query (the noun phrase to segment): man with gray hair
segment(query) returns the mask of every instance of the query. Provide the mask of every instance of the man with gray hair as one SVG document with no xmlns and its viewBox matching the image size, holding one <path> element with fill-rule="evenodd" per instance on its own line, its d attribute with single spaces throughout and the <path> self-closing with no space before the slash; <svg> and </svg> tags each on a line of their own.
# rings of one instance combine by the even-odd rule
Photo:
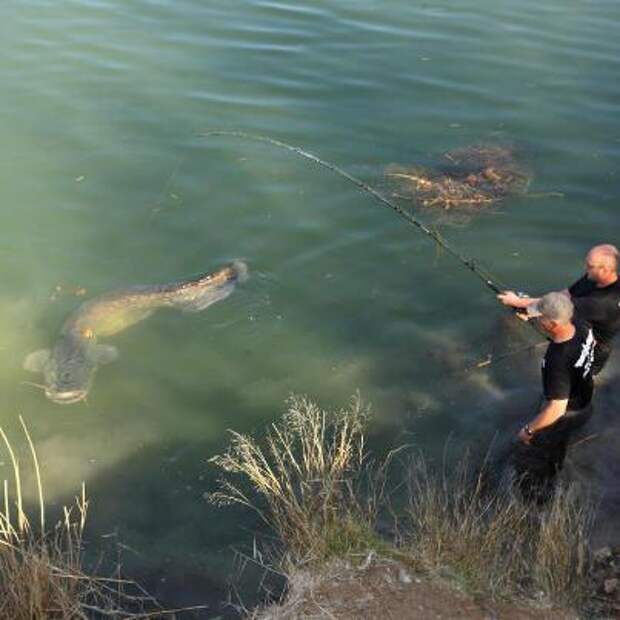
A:
<svg viewBox="0 0 620 620">
<path fill-rule="evenodd" d="M 536 317 L 540 326 L 551 339 L 542 362 L 543 401 L 537 415 L 518 432 L 519 443 L 515 455 L 515 464 L 521 489 L 526 497 L 542 502 L 549 496 L 555 476 L 563 464 L 570 435 L 587 421 L 592 414 L 591 401 L 593 391 L 592 366 L 594 358 L 595 340 L 592 329 L 582 321 L 573 321 L 574 306 L 569 297 L 562 292 L 551 292 L 527 307 L 531 317 Z"/>
<path fill-rule="evenodd" d="M 570 297 L 575 307 L 576 316 L 592 326 L 597 345 L 592 373 L 596 375 L 601 371 L 610 356 L 614 337 L 620 330 L 620 280 L 618 276 L 618 264 L 620 255 L 616 246 L 609 244 L 593 246 L 586 256 L 585 263 L 585 275 L 561 293 Z M 520 315 L 527 320 L 530 307 L 537 303 L 540 299 L 520 296 L 512 291 L 507 291 L 497 296 L 503 304 L 526 312 Z"/>
</svg>

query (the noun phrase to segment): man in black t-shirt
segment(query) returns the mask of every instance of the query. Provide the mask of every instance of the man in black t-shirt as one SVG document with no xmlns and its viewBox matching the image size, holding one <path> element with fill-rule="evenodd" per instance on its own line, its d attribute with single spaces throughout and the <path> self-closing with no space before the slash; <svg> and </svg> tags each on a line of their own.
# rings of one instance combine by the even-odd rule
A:
<svg viewBox="0 0 620 620">
<path fill-rule="evenodd" d="M 617 254 L 609 264 L 609 271 L 616 278 L 607 284 L 599 284 L 590 274 L 590 270 L 579 280 L 568 289 L 575 308 L 576 315 L 585 319 L 592 327 L 597 342 L 595 360 L 592 372 L 595 376 L 601 371 L 611 354 L 613 337 L 620 331 L 620 281 L 617 274 Z M 586 265 L 595 265 L 600 264 L 593 261 L 586 261 Z M 610 279 L 606 278 L 604 282 Z"/>
<path fill-rule="evenodd" d="M 596 375 L 601 371 L 610 356 L 614 337 L 620 330 L 620 281 L 618 274 L 619 250 L 609 243 L 593 247 L 588 253 L 585 260 L 586 274 L 562 293 L 570 296 L 574 305 L 576 317 L 587 322 L 592 326 L 597 345 L 592 374 Z M 497 296 L 503 304 L 516 308 L 527 310 L 540 299 L 520 296 L 511 291 L 507 291 Z M 529 313 L 520 316 L 527 319 Z"/>
<path fill-rule="evenodd" d="M 526 496 L 541 502 L 548 498 L 555 475 L 562 466 L 571 434 L 588 420 L 592 411 L 590 404 L 593 392 L 592 371 L 595 347 L 595 340 L 592 329 L 583 322 L 572 320 L 574 311 L 573 302 L 563 292 L 547 294 L 529 308 L 531 316 L 537 316 L 539 324 L 551 339 L 542 362 L 543 401 L 537 415 L 518 432 L 519 443 L 515 455 L 515 463 L 521 489 Z"/>
</svg>

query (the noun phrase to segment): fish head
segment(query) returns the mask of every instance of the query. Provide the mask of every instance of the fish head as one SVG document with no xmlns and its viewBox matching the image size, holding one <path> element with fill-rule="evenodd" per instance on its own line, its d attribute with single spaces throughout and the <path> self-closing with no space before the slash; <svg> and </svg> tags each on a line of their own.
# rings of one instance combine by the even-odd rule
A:
<svg viewBox="0 0 620 620">
<path fill-rule="evenodd" d="M 60 404 L 71 404 L 79 402 L 85 399 L 92 383 L 97 364 L 88 351 L 88 343 L 84 343 L 72 338 L 61 338 L 53 348 L 50 358 L 42 370 L 44 379 L 46 397 L 53 402 Z"/>
<path fill-rule="evenodd" d="M 96 369 L 100 365 L 116 358 L 116 348 L 97 344 L 87 339 L 76 337 L 72 335 L 63 335 L 56 343 L 52 351 L 42 351 L 34 353 L 26 358 L 25 367 L 29 370 L 43 373 L 45 395 L 50 400 L 58 404 L 71 404 L 79 402 L 85 399 L 90 389 Z"/>
</svg>

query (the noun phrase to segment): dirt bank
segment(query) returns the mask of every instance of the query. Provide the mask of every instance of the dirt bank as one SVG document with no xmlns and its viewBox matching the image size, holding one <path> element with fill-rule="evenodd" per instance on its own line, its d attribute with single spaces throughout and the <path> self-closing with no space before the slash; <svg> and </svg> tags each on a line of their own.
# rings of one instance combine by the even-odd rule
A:
<svg viewBox="0 0 620 620">
<path fill-rule="evenodd" d="M 270 620 L 328 618 L 342 620 L 393 620 L 409 619 L 432 620 L 436 619 L 499 620 L 568 620 L 578 617 L 564 610 L 552 609 L 532 601 L 522 606 L 482 601 L 459 591 L 454 586 L 416 574 L 411 569 L 396 561 L 369 557 L 364 560 L 358 568 L 336 562 L 318 574 L 300 570 L 291 577 L 289 592 L 283 604 L 271 606 L 256 613 L 255 620 Z"/>
</svg>

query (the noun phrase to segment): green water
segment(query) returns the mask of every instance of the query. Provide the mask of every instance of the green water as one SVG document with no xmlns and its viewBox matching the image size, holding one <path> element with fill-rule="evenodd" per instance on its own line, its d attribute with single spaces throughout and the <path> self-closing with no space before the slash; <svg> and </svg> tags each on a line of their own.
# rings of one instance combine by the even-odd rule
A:
<svg viewBox="0 0 620 620">
<path fill-rule="evenodd" d="M 479 280 L 410 226 L 349 183 L 293 155 L 263 145 L 224 138 L 202 139 L 199 134 L 211 128 L 241 129 L 298 144 L 386 191 L 385 166 L 430 164 L 446 150 L 482 141 L 514 144 L 533 174 L 531 193 L 561 192 L 563 197 L 516 197 L 465 224 L 447 214 L 418 213 L 464 254 L 472 256 L 510 286 L 538 291 L 565 286 L 579 275 L 584 251 L 596 241 L 618 242 L 620 135 L 620 5 L 612 0 L 531 2 L 447 1 L 429 3 L 319 0 L 302 4 L 273 1 L 5 0 L 0 9 L 1 142 L 0 313 L 0 423 L 20 448 L 17 413 L 24 415 L 37 445 L 49 501 L 63 502 L 85 481 L 91 499 L 90 548 L 103 548 L 113 539 L 131 547 L 124 560 L 137 573 L 194 575 L 200 596 L 219 597 L 230 569 L 231 547 L 249 544 L 256 522 L 240 511 L 219 512 L 203 500 L 215 477 L 206 460 L 224 447 L 228 430 L 259 431 L 280 414 L 290 392 L 308 394 L 326 406 L 342 405 L 357 389 L 376 411 L 371 442 L 378 450 L 410 440 L 422 446 L 441 446 L 450 431 L 475 439 L 499 395 L 512 388 L 537 389 L 536 362 L 499 368 L 466 379 L 455 370 L 515 341 L 532 341 L 526 326 L 504 327 L 505 314 Z M 84 299 L 123 285 L 161 283 L 216 268 L 238 256 L 247 260 L 252 278 L 227 300 L 196 316 L 165 311 L 109 340 L 121 350 L 118 362 L 99 370 L 87 404 L 62 407 L 46 401 L 39 390 L 22 382 L 40 380 L 20 368 L 26 353 L 52 344 L 64 317 Z M 9 467 L 0 453 L 0 477 Z M 71 293 L 86 288 L 85 298 Z"/>
</svg>

